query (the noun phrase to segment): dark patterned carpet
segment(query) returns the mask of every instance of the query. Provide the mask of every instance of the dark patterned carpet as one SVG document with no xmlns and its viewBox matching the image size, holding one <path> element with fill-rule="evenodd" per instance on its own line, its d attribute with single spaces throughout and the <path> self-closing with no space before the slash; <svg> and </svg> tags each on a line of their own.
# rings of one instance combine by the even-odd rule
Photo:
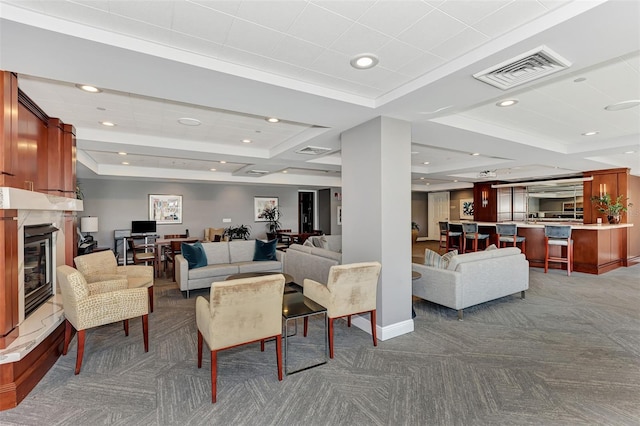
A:
<svg viewBox="0 0 640 426">
<path fill-rule="evenodd" d="M 184 299 L 175 285 L 163 279 L 156 283 L 156 310 L 150 317 L 150 353 L 143 352 L 140 321 L 132 321 L 130 336 L 125 338 L 120 323 L 88 331 L 82 374 L 74 376 L 75 338 L 67 356 L 61 358 L 18 408 L 0 412 L 0 425 L 447 425 L 640 425 L 640 265 L 597 276 L 575 273 L 570 277 L 557 269 L 546 274 L 539 269 L 531 269 L 531 287 L 524 301 L 517 294 L 465 310 L 465 321 L 456 321 L 456 311 L 415 299 L 415 332 L 382 342 L 375 349 L 368 334 L 340 320 L 336 329 L 336 357 L 326 365 L 277 380 L 274 343 L 268 343 L 264 354 L 257 343 L 221 352 L 218 359 L 218 403 L 210 403 L 210 364 L 206 355 L 202 370 L 196 367 L 195 297 Z M 321 344 L 321 320 L 310 321 L 310 336 L 305 340 L 299 335 L 292 338 L 292 361 L 297 362 Z"/>
</svg>

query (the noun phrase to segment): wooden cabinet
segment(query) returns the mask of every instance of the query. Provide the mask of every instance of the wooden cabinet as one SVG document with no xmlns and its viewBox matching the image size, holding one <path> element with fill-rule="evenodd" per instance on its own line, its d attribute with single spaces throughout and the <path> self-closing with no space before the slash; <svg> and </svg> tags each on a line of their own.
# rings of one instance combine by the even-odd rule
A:
<svg viewBox="0 0 640 426">
<path fill-rule="evenodd" d="M 477 221 L 493 222 L 497 221 L 498 211 L 498 197 L 497 190 L 491 187 L 495 182 L 488 182 L 484 183 L 478 183 L 474 184 L 474 220 Z"/>
<path fill-rule="evenodd" d="M 598 218 L 602 218 L 603 223 L 607 223 L 607 218 L 605 214 L 598 212 L 596 208 L 591 202 L 591 197 L 601 195 L 601 193 L 608 193 L 614 199 L 621 194 L 625 196 L 625 198 L 629 197 L 628 183 L 629 177 L 629 169 L 625 168 L 612 169 L 584 172 L 584 177 L 589 177 L 593 176 L 593 181 L 584 181 L 584 223 L 589 224 L 596 223 Z M 621 222 L 627 224 L 627 215 L 623 215 Z"/>
<path fill-rule="evenodd" d="M 17 167 L 17 143 L 18 121 L 18 98 L 17 75 L 7 72 L 0 72 L 0 93 L 2 100 L 0 107 L 0 136 L 1 140 L 0 151 L 0 186 L 18 187 L 16 179 L 15 170 Z"/>
</svg>

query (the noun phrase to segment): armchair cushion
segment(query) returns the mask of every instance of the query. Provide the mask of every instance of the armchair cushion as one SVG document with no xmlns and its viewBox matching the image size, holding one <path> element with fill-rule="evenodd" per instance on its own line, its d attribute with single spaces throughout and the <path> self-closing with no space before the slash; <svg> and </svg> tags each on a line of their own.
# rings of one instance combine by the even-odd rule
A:
<svg viewBox="0 0 640 426">
<path fill-rule="evenodd" d="M 188 262 L 188 268 L 193 269 L 202 267 L 207 266 L 207 258 L 202 246 L 200 242 L 193 243 L 195 244 L 182 243 L 181 247 L 181 251 L 183 256 Z"/>
<path fill-rule="evenodd" d="M 279 240 L 275 239 L 267 242 L 255 239 L 255 249 L 253 259 L 253 261 L 273 261 L 277 260 L 276 255 L 276 246 Z"/>
</svg>

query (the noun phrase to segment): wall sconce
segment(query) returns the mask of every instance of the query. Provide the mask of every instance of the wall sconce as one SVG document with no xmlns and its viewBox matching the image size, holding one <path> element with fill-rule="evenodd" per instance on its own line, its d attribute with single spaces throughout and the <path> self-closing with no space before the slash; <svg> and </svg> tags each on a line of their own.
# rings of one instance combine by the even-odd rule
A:
<svg viewBox="0 0 640 426">
<path fill-rule="evenodd" d="M 488 196 L 488 191 L 486 190 L 482 190 L 481 195 L 481 203 L 482 207 L 487 207 L 489 203 Z"/>
<path fill-rule="evenodd" d="M 607 193 L 607 191 L 606 184 L 600 184 L 599 187 L 599 193 L 600 197 L 604 197 L 602 196 Z"/>
</svg>

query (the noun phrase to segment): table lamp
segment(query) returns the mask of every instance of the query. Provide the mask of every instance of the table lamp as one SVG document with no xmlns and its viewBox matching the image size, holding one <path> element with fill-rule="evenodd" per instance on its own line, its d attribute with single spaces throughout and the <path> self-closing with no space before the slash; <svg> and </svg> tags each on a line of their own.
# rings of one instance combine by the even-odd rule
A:
<svg viewBox="0 0 640 426">
<path fill-rule="evenodd" d="M 81 231 L 86 233 L 87 235 L 86 236 L 88 239 L 92 239 L 91 235 L 91 232 L 98 232 L 98 218 L 89 216 L 90 217 L 81 217 Z"/>
</svg>

